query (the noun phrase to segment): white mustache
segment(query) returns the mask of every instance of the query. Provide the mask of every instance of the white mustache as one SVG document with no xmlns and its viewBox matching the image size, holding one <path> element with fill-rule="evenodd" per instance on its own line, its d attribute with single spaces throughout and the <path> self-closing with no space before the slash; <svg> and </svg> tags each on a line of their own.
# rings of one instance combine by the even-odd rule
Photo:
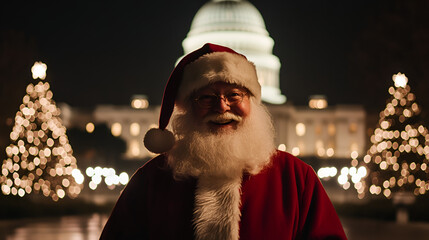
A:
<svg viewBox="0 0 429 240">
<path fill-rule="evenodd" d="M 229 112 L 225 112 L 227 113 L 219 114 L 212 114 L 205 117 L 204 118 L 203 120 L 205 123 L 210 122 L 220 122 L 218 123 L 227 122 L 232 120 L 235 121 L 240 122 L 242 121 L 242 117 Z"/>
</svg>

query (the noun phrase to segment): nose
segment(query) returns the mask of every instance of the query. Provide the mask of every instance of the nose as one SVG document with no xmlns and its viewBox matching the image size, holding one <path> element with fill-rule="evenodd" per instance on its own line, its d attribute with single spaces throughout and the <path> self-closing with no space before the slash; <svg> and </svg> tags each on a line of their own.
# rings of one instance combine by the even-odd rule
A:
<svg viewBox="0 0 429 240">
<path fill-rule="evenodd" d="M 223 113 L 229 111 L 231 109 L 229 104 L 227 104 L 226 99 L 223 97 L 219 97 L 217 100 L 216 104 L 214 105 L 212 109 L 217 112 L 219 113 Z"/>
</svg>

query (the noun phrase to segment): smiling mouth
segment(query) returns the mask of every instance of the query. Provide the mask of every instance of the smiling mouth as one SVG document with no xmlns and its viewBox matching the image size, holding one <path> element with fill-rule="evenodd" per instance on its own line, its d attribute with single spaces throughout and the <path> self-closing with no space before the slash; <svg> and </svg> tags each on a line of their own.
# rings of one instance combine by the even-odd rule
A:
<svg viewBox="0 0 429 240">
<path fill-rule="evenodd" d="M 217 125 L 223 126 L 221 125 L 227 125 L 233 122 L 234 122 L 234 120 L 228 119 L 229 120 L 217 121 L 210 121 L 210 123 Z"/>
</svg>

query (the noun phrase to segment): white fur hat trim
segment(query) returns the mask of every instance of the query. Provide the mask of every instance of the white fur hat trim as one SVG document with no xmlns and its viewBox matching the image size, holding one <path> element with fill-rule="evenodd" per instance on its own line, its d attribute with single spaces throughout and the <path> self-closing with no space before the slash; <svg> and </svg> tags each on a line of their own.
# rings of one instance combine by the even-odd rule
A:
<svg viewBox="0 0 429 240">
<path fill-rule="evenodd" d="M 255 97 L 258 102 L 261 98 L 261 87 L 258 81 L 256 70 L 254 64 L 241 55 L 227 52 L 214 52 L 203 55 L 193 62 L 187 65 L 184 70 L 182 82 L 179 88 L 177 102 L 181 104 L 185 103 L 190 94 L 203 87 L 216 82 L 224 82 L 238 85 L 244 87 L 249 90 L 251 94 Z"/>
</svg>

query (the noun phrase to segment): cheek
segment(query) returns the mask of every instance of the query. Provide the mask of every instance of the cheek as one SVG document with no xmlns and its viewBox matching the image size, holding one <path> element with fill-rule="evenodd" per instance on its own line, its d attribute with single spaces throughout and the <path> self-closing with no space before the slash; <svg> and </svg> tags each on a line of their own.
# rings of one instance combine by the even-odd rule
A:
<svg viewBox="0 0 429 240">
<path fill-rule="evenodd" d="M 247 117 L 250 113 L 251 109 L 251 105 L 249 100 L 245 101 L 243 101 L 242 104 L 239 105 L 236 111 L 236 113 L 242 117 Z"/>
<path fill-rule="evenodd" d="M 194 106 L 193 109 L 193 113 L 196 118 L 201 120 L 208 114 L 209 110 L 210 109 L 202 109 Z"/>
</svg>

